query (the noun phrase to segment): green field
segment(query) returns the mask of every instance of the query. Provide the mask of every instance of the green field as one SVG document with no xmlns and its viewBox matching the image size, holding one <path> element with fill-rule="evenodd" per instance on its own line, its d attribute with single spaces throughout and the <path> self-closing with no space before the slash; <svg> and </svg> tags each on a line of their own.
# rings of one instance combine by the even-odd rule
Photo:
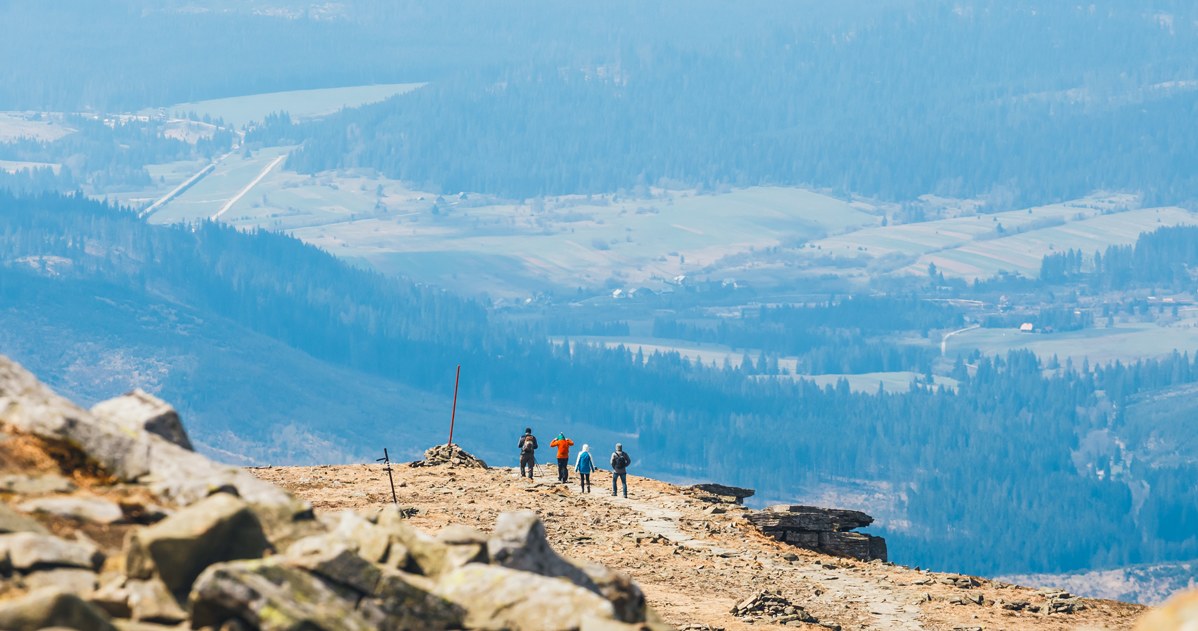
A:
<svg viewBox="0 0 1198 631">
<path fill-rule="evenodd" d="M 169 116 L 192 113 L 217 119 L 238 128 L 264 119 L 268 114 L 286 111 L 295 119 L 309 119 L 334 113 L 341 109 L 380 101 L 422 87 L 424 83 L 402 83 L 277 92 L 175 104 L 161 109 Z M 153 114 L 159 110 L 145 110 L 142 114 Z"/>
</svg>

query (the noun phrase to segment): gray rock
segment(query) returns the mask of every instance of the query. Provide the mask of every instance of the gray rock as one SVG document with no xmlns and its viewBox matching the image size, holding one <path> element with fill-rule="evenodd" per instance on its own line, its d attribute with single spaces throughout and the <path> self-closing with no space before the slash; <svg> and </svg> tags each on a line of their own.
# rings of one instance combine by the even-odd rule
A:
<svg viewBox="0 0 1198 631">
<path fill-rule="evenodd" d="M 651 616 L 643 593 L 629 575 L 612 570 L 602 565 L 590 563 L 582 566 L 583 570 L 596 586 L 599 594 L 612 603 L 616 619 L 628 623 L 637 623 L 648 620 Z"/>
<path fill-rule="evenodd" d="M 226 485 L 236 488 L 240 496 L 260 510 L 267 506 L 286 516 L 270 520 L 268 531 L 289 526 L 296 516 L 310 515 L 311 507 L 292 498 L 286 491 L 237 468 L 219 464 L 146 431 L 132 431 L 110 420 L 96 416 L 54 393 L 31 374 L 7 357 L 0 356 L 0 422 L 8 424 L 20 431 L 69 444 L 122 480 L 147 484 L 152 492 L 182 505 L 188 505 L 207 497 L 213 489 Z"/>
<path fill-rule="evenodd" d="M 57 627 L 87 631 L 117 631 L 105 614 L 76 595 L 53 588 L 48 588 L 34 591 L 24 596 L 14 599 L 0 602 L 0 628 L 10 631 L 31 631 L 53 627 Z"/>
<path fill-rule="evenodd" d="M 49 531 L 36 520 L 15 511 L 5 504 L 0 503 L 0 534 L 20 532 L 28 532 L 42 534 L 49 534 Z"/>
<path fill-rule="evenodd" d="M 103 562 L 104 556 L 93 544 L 82 542 L 69 542 L 54 536 L 27 532 L 0 535 L 0 558 L 7 558 L 11 567 L 24 573 L 51 568 L 70 567 L 97 570 Z"/>
<path fill-rule="evenodd" d="M 285 566 L 274 560 L 253 560 L 222 563 L 209 567 L 196 581 L 190 597 L 191 624 L 193 628 L 217 627 L 235 618 L 249 623 L 250 627 L 268 631 L 295 631 L 320 629 L 326 631 L 369 631 L 376 628 L 354 610 L 354 605 L 340 598 L 335 591 L 315 577 L 299 569 Z"/>
<path fill-rule="evenodd" d="M 353 552 L 346 546 L 330 543 L 323 537 L 312 537 L 301 541 L 289 548 L 284 561 L 287 566 L 306 570 L 320 577 L 351 589 L 361 594 L 370 594 L 374 592 L 381 575 L 380 569 Z M 312 544 L 322 544 L 318 547 Z"/>
<path fill-rule="evenodd" d="M 598 594 L 599 587 L 582 569 L 561 557 L 551 548 L 546 537 L 544 526 L 534 512 L 528 510 L 500 513 L 488 544 L 488 551 L 491 563 L 507 568 L 529 572 L 548 577 L 559 577 Z"/>
<path fill-rule="evenodd" d="M 18 505 L 19 509 L 27 513 L 40 513 L 106 525 L 121 521 L 125 518 L 122 510 L 118 504 L 101 498 L 89 497 L 75 497 L 46 497 L 29 500 Z"/>
<path fill-rule="evenodd" d="M 138 621 L 166 624 L 177 624 L 187 619 L 187 612 L 182 608 L 163 582 L 157 579 L 148 580 L 129 580 L 125 586 L 132 618 Z"/>
<path fill-rule="evenodd" d="M 434 630 L 462 628 L 465 615 L 464 608 L 432 593 L 435 584 L 423 577 L 387 569 L 382 575 L 372 596 L 359 602 L 359 611 L 368 622 L 383 630 L 424 629 Z"/>
<path fill-rule="evenodd" d="M 481 544 L 473 543 L 454 545 L 443 543 L 403 521 L 392 526 L 391 534 L 395 541 L 404 547 L 413 562 L 408 567 L 428 576 L 435 576 L 451 571 L 471 562 L 485 562 L 487 555 L 487 547 Z"/>
<path fill-rule="evenodd" d="M 193 447 L 177 413 L 168 403 L 140 389 L 136 389 L 128 394 L 101 402 L 91 408 L 91 414 L 136 432 L 144 431 L 157 435 L 182 448 L 192 451 Z"/>
<path fill-rule="evenodd" d="M 391 545 L 395 530 L 376 525 L 361 515 L 351 511 L 341 511 L 322 517 L 330 530 L 330 536 L 371 562 L 379 562 L 386 556 Z"/>
<path fill-rule="evenodd" d="M 37 495 L 57 493 L 68 493 L 73 491 L 78 487 L 68 479 L 56 473 L 47 473 L 34 476 L 19 474 L 11 474 L 0 476 L 0 491 L 24 495 Z"/>
<path fill-rule="evenodd" d="M 78 568 L 60 568 L 35 572 L 24 577 L 23 581 L 28 588 L 32 590 L 47 588 L 56 588 L 61 591 L 86 596 L 96 590 L 98 577 L 95 573 L 89 570 Z"/>
<path fill-rule="evenodd" d="M 584 619 L 615 620 L 615 613 L 611 603 L 594 592 L 562 580 L 529 574 L 504 567 L 478 564 L 469 564 L 440 577 L 437 583 L 436 594 L 458 604 L 466 610 L 465 627 L 480 629 L 504 629 L 536 631 L 571 630 L 580 628 Z"/>
<path fill-rule="evenodd" d="M 219 493 L 190 506 L 151 526 L 134 531 L 127 541 L 126 572 L 131 578 L 148 579 L 156 574 L 173 594 L 185 595 L 196 577 L 208 566 L 218 562 L 261 557 L 270 547 L 257 517 L 246 502 L 227 494 Z"/>
</svg>

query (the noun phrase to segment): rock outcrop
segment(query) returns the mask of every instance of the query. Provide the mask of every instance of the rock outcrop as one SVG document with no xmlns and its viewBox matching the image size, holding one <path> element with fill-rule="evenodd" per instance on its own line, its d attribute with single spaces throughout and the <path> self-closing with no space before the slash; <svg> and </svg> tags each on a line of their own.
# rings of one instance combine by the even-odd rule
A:
<svg viewBox="0 0 1198 631">
<path fill-rule="evenodd" d="M 0 356 L 0 476 L 14 482 L 0 487 L 0 629 L 149 629 L 159 625 L 220 629 L 311 630 L 426 629 L 609 629 L 613 631 L 661 628 L 639 588 L 627 576 L 596 565 L 575 563 L 552 550 L 537 514 L 527 511 L 500 514 L 491 534 L 467 526 L 450 526 L 431 536 L 410 525 L 399 507 L 320 514 L 282 490 L 241 471 L 211 462 L 193 451 L 173 409 L 147 394 L 136 392 L 86 411 L 55 395 L 17 365 Z M 451 466 L 486 467 L 457 447 L 431 450 L 428 460 Z"/>
<path fill-rule="evenodd" d="M 828 554 L 865 560 L 888 560 L 885 540 L 880 537 L 850 531 L 873 523 L 873 518 L 863 512 L 840 509 L 829 509 L 797 505 L 777 505 L 748 515 L 747 519 L 767 535 L 795 546 Z"/>
<path fill-rule="evenodd" d="M 742 504 L 744 499 L 755 495 L 755 489 L 744 488 L 714 483 L 703 483 L 689 486 L 684 490 L 690 495 L 708 500 L 717 500 Z"/>
<path fill-rule="evenodd" d="M 460 445 L 452 444 L 443 444 L 434 446 L 425 451 L 423 459 L 409 463 L 410 466 L 434 466 L 465 467 L 487 469 L 487 463 L 466 451 Z"/>
</svg>

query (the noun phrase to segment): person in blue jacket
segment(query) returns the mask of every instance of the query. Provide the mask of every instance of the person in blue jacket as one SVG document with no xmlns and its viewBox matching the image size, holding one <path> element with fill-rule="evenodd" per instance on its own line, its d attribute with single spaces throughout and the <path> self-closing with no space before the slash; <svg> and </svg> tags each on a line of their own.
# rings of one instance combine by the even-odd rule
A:
<svg viewBox="0 0 1198 631">
<path fill-rule="evenodd" d="M 580 492 L 585 492 L 589 493 L 591 490 L 590 475 L 596 468 L 594 465 L 592 457 L 589 451 L 589 445 L 584 444 L 581 449 L 576 461 L 575 468 L 579 475 L 581 487 Z"/>
</svg>

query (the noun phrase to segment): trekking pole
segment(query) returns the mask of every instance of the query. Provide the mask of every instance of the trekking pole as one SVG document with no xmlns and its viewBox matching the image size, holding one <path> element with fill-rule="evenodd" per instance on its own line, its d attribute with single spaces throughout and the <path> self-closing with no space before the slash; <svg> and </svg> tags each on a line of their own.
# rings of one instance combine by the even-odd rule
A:
<svg viewBox="0 0 1198 631">
<path fill-rule="evenodd" d="M 393 504 L 398 504 L 392 473 L 392 469 L 387 449 L 384 447 L 384 457 L 376 460 L 376 462 L 383 462 L 389 479 L 393 498 Z"/>
<path fill-rule="evenodd" d="M 456 414 L 456 403 L 458 395 L 458 389 L 460 378 L 461 365 L 458 363 L 455 378 L 455 383 L 453 401 L 451 412 L 451 423 L 449 433 L 448 445 L 452 446 L 453 433 Z"/>
</svg>

